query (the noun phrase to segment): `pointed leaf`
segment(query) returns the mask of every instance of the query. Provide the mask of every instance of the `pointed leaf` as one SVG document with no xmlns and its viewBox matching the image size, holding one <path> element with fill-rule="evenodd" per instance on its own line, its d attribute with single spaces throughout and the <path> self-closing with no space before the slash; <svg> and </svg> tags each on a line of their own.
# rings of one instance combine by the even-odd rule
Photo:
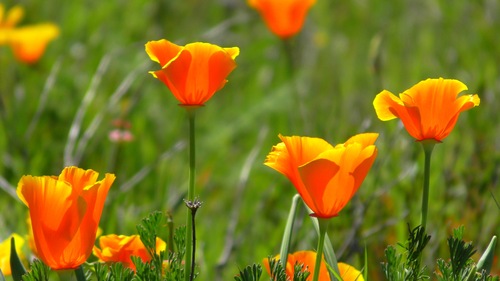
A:
<svg viewBox="0 0 500 281">
<path fill-rule="evenodd" d="M 495 251 L 497 237 L 493 236 L 486 250 L 483 254 L 478 262 L 477 267 L 478 271 L 485 270 L 487 274 L 489 274 L 491 269 L 494 257 L 494 249 Z"/>
<path fill-rule="evenodd" d="M 26 270 L 19 257 L 16 250 L 14 237 L 12 237 L 11 240 L 10 264 L 12 273 L 13 280 L 16 281 L 22 281 L 22 277 L 26 272 Z"/>
</svg>

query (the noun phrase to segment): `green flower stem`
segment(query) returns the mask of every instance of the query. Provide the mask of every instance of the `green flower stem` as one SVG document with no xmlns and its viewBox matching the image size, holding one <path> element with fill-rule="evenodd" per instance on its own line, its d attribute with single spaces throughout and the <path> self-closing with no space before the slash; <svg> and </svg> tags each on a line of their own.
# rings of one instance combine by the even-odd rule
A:
<svg viewBox="0 0 500 281">
<path fill-rule="evenodd" d="M 77 281 L 86 281 L 85 275 L 83 271 L 81 264 L 79 267 L 78 267 L 74 270 L 75 272 Z"/>
<path fill-rule="evenodd" d="M 183 106 L 186 110 L 188 115 L 189 125 L 189 178 L 188 195 L 187 201 L 193 201 L 194 199 L 195 169 L 195 112 L 198 106 Z M 188 207 L 187 211 L 186 234 L 185 269 L 184 281 L 190 280 L 192 275 L 195 273 L 190 269 L 194 268 L 194 256 L 193 252 L 194 250 L 192 242 L 193 224 L 193 215 L 190 209 Z"/>
<path fill-rule="evenodd" d="M 421 141 L 424 151 L 425 155 L 424 176 L 424 182 L 423 191 L 422 204 L 421 221 L 421 225 L 424 229 L 426 228 L 428 209 L 429 186 L 430 178 L 430 168 L 431 158 L 432 152 L 434 147 L 437 142 L 433 139 L 431 140 L 425 140 Z"/>
<path fill-rule="evenodd" d="M 318 281 L 320 270 L 321 262 L 323 258 L 323 253 L 324 243 L 328 226 L 330 219 L 318 218 L 319 226 L 319 237 L 317 249 L 317 253 L 314 270 L 313 281 Z"/>
</svg>

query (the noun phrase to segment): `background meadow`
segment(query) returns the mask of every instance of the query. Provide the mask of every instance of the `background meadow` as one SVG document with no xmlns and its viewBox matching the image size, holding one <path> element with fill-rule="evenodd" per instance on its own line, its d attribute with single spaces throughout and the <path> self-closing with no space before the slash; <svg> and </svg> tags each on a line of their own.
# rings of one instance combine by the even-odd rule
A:
<svg viewBox="0 0 500 281">
<path fill-rule="evenodd" d="M 408 222 L 415 227 L 419 222 L 423 167 L 423 152 L 398 121 L 384 122 L 377 119 L 372 103 L 376 94 L 385 89 L 397 94 L 425 79 L 441 77 L 459 79 L 481 98 L 481 105 L 462 114 L 452 134 L 435 148 L 432 163 L 428 229 L 432 237 L 424 257 L 432 269 L 436 257 L 449 257 L 445 239 L 454 227 L 465 225 L 465 239 L 474 241 L 481 253 L 493 235 L 499 235 L 500 209 L 493 198 L 500 199 L 500 193 L 497 189 L 500 172 L 500 102 L 497 96 L 500 92 L 500 3 L 494 0 L 472 1 L 392 1 L 372 0 L 342 1 L 320 0 L 311 9 L 302 32 L 286 45 L 268 30 L 258 13 L 241 0 L 196 0 L 28 1 L 2 1 L 6 9 L 20 3 L 26 11 L 22 25 L 50 21 L 59 25 L 61 33 L 37 64 L 28 66 L 16 61 L 8 47 L 0 45 L 0 238 L 4 239 L 13 232 L 26 234 L 27 208 L 16 198 L 15 188 L 22 175 L 58 175 L 64 166 L 73 165 L 116 174 L 100 224 L 104 234 L 136 234 L 135 225 L 154 209 L 169 212 L 177 226 L 185 224 L 184 199 L 188 180 L 187 117 L 167 88 L 146 72 L 160 68 L 144 52 L 144 43 L 164 38 L 180 45 L 203 40 L 226 47 L 239 46 L 238 67 L 228 76 L 229 82 L 197 114 L 197 175 L 196 192 L 204 203 L 197 215 L 197 259 L 201 280 L 229 280 L 244 266 L 278 253 L 285 223 L 295 190 L 285 177 L 262 164 L 271 147 L 280 141 L 277 134 L 315 136 L 336 144 L 360 132 L 378 132 L 378 158 L 356 196 L 331 224 L 329 235 L 339 259 L 362 268 L 365 246 L 369 259 L 369 276 L 374 280 L 382 280 L 380 265 L 386 245 L 406 240 Z M 302 206 L 294 230 L 292 250 L 314 249 L 317 237 Z M 117 125 L 116 119 L 126 123 L 134 137 L 133 142 L 111 142 L 108 135 Z M 500 273 L 500 265 L 494 264 L 495 273 Z"/>
</svg>

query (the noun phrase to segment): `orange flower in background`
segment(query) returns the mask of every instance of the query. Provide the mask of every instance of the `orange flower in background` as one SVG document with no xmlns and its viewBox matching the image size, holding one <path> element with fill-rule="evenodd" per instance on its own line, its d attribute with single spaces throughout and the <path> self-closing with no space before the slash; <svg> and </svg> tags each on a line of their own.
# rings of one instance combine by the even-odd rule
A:
<svg viewBox="0 0 500 281">
<path fill-rule="evenodd" d="M 152 259 L 138 235 L 127 236 L 111 234 L 112 235 L 101 236 L 99 239 L 99 245 L 100 249 L 96 246 L 94 246 L 93 251 L 94 255 L 99 258 L 100 261 L 107 262 L 120 262 L 124 264 L 124 266 L 132 268 L 135 272 L 136 268 L 131 259 L 132 256 L 138 256 L 145 262 L 146 262 Z M 158 254 L 166 249 L 166 243 L 158 237 L 156 243 L 156 250 Z"/>
<path fill-rule="evenodd" d="M 293 279 L 294 269 L 295 264 L 303 264 L 303 270 L 307 269 L 310 273 L 307 279 L 312 281 L 315 264 L 316 256 L 316 252 L 312 251 L 299 251 L 288 255 L 286 269 L 285 268 L 286 274 L 291 280 Z M 348 264 L 342 263 L 338 263 L 338 267 L 340 272 L 340 277 L 345 281 L 364 281 L 362 274 L 356 269 Z M 319 276 L 318 281 L 330 281 L 330 277 L 329 273 L 327 269 L 326 263 L 323 259 L 320 266 Z M 263 260 L 263 264 L 269 275 L 270 273 L 270 268 L 269 261 L 267 258 Z M 277 260 L 281 257 L 278 255 L 273 259 Z"/>
<path fill-rule="evenodd" d="M 158 41 L 151 41 L 146 44 L 146 51 L 150 58 L 161 65 L 161 69 L 156 71 L 149 71 L 152 75 L 162 81 L 179 101 L 183 105 L 193 105 L 197 106 L 202 105 L 206 102 L 219 90 L 227 83 L 226 77 L 236 68 L 235 58 L 239 55 L 239 48 L 235 47 L 229 48 L 222 48 L 216 45 L 198 42 L 189 44 L 185 46 L 179 46 L 169 41 L 163 39 Z"/>
<path fill-rule="evenodd" d="M 374 143 L 379 134 L 374 133 L 366 133 L 353 136 L 343 144 L 332 146 L 321 138 L 301 137 L 297 136 L 287 137 L 279 135 L 282 142 L 275 146 L 268 155 L 264 164 L 287 176 L 295 187 L 305 203 L 313 212 L 314 216 L 321 218 L 330 218 L 336 216 L 351 199 L 365 178 L 377 155 L 377 150 Z"/>
<path fill-rule="evenodd" d="M 315 4 L 316 0 L 248 0 L 248 4 L 259 12 L 270 30 L 280 38 L 285 39 L 293 36 L 300 31 L 304 23 L 308 10 Z"/>
<path fill-rule="evenodd" d="M 30 214 L 34 239 L 38 256 L 43 262 L 53 269 L 72 269 L 76 268 L 86 261 L 92 251 L 99 223 L 107 194 L 115 178 L 114 174 L 106 174 L 103 180 L 97 181 L 98 173 L 92 170 L 85 170 L 75 167 L 66 167 L 59 176 L 46 176 L 36 177 L 29 175 L 21 177 L 17 189 L 17 193 L 20 199 L 28 206 Z"/>
<path fill-rule="evenodd" d="M 25 63 L 32 64 L 37 62 L 43 54 L 49 42 L 56 38 L 59 34 L 59 28 L 55 25 L 51 23 L 47 23 L 15 27 L 22 19 L 24 15 L 24 11 L 22 7 L 16 6 L 9 10 L 5 16 L 4 6 L 0 3 L 0 45 L 10 45 L 16 58 L 17 59 Z"/>
<path fill-rule="evenodd" d="M 402 93 L 397 97 L 387 90 L 383 91 L 376 96 L 373 102 L 378 118 L 384 121 L 400 118 L 409 134 L 419 141 L 430 139 L 440 142 L 449 135 L 456 123 L 460 113 L 471 108 L 479 105 L 480 100 L 477 94 L 471 95 L 463 95 L 458 97 L 459 93 L 467 89 L 466 85 L 457 80 L 440 78 L 438 79 L 428 79 L 420 82 Z"/>
<path fill-rule="evenodd" d="M 0 243 L 0 269 L 3 275 L 7 276 L 12 274 L 10 263 L 11 245 L 11 238 L 15 238 L 15 245 L 16 251 L 21 260 L 24 256 L 22 250 L 23 244 L 24 246 L 25 240 L 19 235 L 15 233 Z"/>
</svg>

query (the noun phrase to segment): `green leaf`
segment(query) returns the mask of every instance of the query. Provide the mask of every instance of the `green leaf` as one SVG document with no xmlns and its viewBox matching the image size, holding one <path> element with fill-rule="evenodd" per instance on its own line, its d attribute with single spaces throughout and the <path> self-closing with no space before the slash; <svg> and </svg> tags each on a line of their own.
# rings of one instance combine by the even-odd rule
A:
<svg viewBox="0 0 500 281">
<path fill-rule="evenodd" d="M 0 281 L 6 281 L 1 269 L 0 270 Z"/>
<path fill-rule="evenodd" d="M 31 264 L 31 270 L 24 275 L 23 276 L 23 281 L 48 281 L 49 279 L 50 272 L 50 268 L 46 265 L 40 260 L 38 259 L 34 259 L 34 260 Z"/>
<path fill-rule="evenodd" d="M 260 278 L 262 274 L 262 269 L 261 265 L 257 264 L 252 264 L 254 265 L 249 265 L 244 268 L 244 269 L 239 271 L 239 272 L 240 273 L 233 278 L 237 281 L 259 281 Z"/>
<path fill-rule="evenodd" d="M 496 245 L 497 237 L 493 236 L 486 250 L 481 257 L 477 264 L 477 267 L 478 271 L 485 270 L 486 274 L 489 274 L 493 263 L 494 256 L 494 252 Z"/>
<path fill-rule="evenodd" d="M 288 218 L 286 224 L 281 245 L 280 254 L 280 259 L 283 267 L 286 268 L 286 265 L 289 251 L 289 247 L 292 235 L 293 226 L 294 224 L 297 206 L 298 201 L 300 200 L 300 196 L 299 194 L 295 194 L 292 200 L 292 204 L 290 209 Z"/>
<path fill-rule="evenodd" d="M 14 237 L 12 237 L 11 240 L 10 264 L 12 273 L 13 280 L 16 281 L 22 281 L 22 277 L 26 272 L 26 270 L 19 257 L 16 250 Z"/>
</svg>

